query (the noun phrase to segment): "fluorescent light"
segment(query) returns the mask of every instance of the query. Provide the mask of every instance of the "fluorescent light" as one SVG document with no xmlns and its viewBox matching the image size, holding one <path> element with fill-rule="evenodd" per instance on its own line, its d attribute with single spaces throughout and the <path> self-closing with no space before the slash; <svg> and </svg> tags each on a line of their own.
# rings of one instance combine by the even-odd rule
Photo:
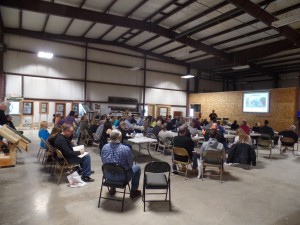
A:
<svg viewBox="0 0 300 225">
<path fill-rule="evenodd" d="M 296 14 L 290 17 L 285 18 L 272 22 L 271 26 L 275 27 L 276 28 L 277 28 L 287 25 L 300 21 L 300 14 Z"/>
<path fill-rule="evenodd" d="M 248 65 L 241 65 L 239 66 L 235 66 L 231 68 L 234 70 L 240 70 L 244 69 L 248 69 L 251 67 Z"/>
<path fill-rule="evenodd" d="M 53 55 L 53 53 L 48 52 L 44 52 L 40 51 L 39 53 L 38 51 L 38 57 L 42 58 L 51 59 L 52 59 Z"/>
<path fill-rule="evenodd" d="M 180 77 L 186 79 L 192 78 L 195 76 L 193 75 L 184 75 Z"/>
<path fill-rule="evenodd" d="M 130 68 L 131 71 L 135 71 L 140 70 L 140 67 L 134 67 Z"/>
</svg>

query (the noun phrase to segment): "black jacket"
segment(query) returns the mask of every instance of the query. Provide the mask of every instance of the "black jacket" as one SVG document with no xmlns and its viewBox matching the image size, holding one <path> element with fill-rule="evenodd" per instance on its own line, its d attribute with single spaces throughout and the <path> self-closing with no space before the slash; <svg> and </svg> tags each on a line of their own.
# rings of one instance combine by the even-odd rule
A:
<svg viewBox="0 0 300 225">
<path fill-rule="evenodd" d="M 250 144 L 242 143 L 236 143 L 238 144 L 234 144 L 229 150 L 228 158 L 227 159 L 227 163 L 236 163 L 250 165 L 256 166 L 256 154 L 253 146 L 248 145 Z"/>
<path fill-rule="evenodd" d="M 73 148 L 71 143 L 71 139 L 66 137 L 61 134 L 59 134 L 56 139 L 55 142 L 55 147 L 60 150 L 63 155 L 69 163 L 79 163 L 83 160 L 77 156 L 80 155 L 80 151 L 73 151 Z"/>
</svg>

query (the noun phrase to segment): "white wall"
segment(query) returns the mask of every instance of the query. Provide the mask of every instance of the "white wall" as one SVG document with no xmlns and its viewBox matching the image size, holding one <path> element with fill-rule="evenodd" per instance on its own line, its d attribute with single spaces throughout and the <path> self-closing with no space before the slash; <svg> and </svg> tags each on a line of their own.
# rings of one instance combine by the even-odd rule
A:
<svg viewBox="0 0 300 225">
<path fill-rule="evenodd" d="M 110 105 L 107 101 L 109 96 L 133 98 L 137 99 L 139 103 L 143 103 L 143 97 L 144 73 L 143 69 L 135 71 L 130 70 L 131 67 L 144 67 L 144 61 L 142 54 L 115 46 L 91 44 L 87 45 L 100 50 L 88 49 L 87 55 L 89 60 L 86 64 L 82 61 L 85 57 L 85 51 L 84 43 L 77 43 L 83 47 L 41 40 L 14 35 L 5 35 L 5 43 L 9 49 L 4 54 L 4 71 L 6 75 L 6 96 L 20 96 L 26 99 L 31 99 L 35 100 L 33 122 L 38 123 L 42 120 L 52 121 L 52 116 L 55 112 L 55 101 L 66 100 L 66 113 L 68 114 L 71 109 L 71 101 L 83 102 L 85 95 L 84 91 L 85 75 L 85 66 L 87 64 L 86 85 L 86 100 L 95 102 L 99 101 L 102 107 L 106 108 Z M 147 86 L 145 104 L 161 104 L 182 106 L 186 105 L 186 79 L 181 79 L 179 75 L 186 74 L 187 68 L 183 66 L 156 61 L 153 59 L 147 59 L 146 86 Z M 53 52 L 54 56 L 52 60 L 41 59 L 37 57 L 37 52 L 41 50 Z M 39 115 L 39 104 L 43 101 L 49 102 L 49 115 Z M 135 55 L 141 58 L 110 52 L 103 51 L 100 49 Z M 27 116 L 22 120 L 27 122 L 31 120 L 31 116 Z M 128 107 L 135 107 L 135 105 L 128 105 Z M 168 90 L 164 89 L 173 89 L 178 91 Z M 183 111 L 185 114 L 185 107 Z"/>
</svg>

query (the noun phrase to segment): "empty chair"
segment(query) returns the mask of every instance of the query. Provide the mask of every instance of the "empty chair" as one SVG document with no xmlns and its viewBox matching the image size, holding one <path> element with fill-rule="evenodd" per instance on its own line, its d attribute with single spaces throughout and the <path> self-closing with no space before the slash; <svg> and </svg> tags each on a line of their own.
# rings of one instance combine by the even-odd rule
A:
<svg viewBox="0 0 300 225">
<path fill-rule="evenodd" d="M 282 154 L 283 150 L 287 150 L 290 149 L 292 150 L 292 154 L 294 155 L 294 148 L 295 140 L 293 138 L 285 137 L 281 137 L 280 139 L 281 143 L 280 150 L 280 154 Z"/>
<path fill-rule="evenodd" d="M 172 156 L 172 163 L 179 167 L 179 168 L 178 172 L 183 173 L 185 173 L 185 180 L 187 176 L 188 166 L 188 165 L 192 166 L 192 162 L 193 163 L 189 156 L 188 151 L 186 149 L 177 147 L 173 147 Z M 184 167 L 185 169 L 185 171 L 181 171 Z"/>
<path fill-rule="evenodd" d="M 103 173 L 100 191 L 99 199 L 98 204 L 98 208 L 100 207 L 100 203 L 101 199 L 105 199 L 117 201 L 122 201 L 122 205 L 121 210 L 123 213 L 125 197 L 126 189 L 127 185 L 130 191 L 130 188 L 129 183 L 125 169 L 121 166 L 117 164 L 113 163 L 107 163 L 103 165 L 102 164 L 102 169 Z M 111 197 L 103 197 L 102 194 L 103 186 L 105 186 L 109 189 L 114 189 L 118 188 L 119 189 L 123 189 L 123 191 L 122 192 L 118 191 L 115 192 L 123 193 L 123 197 L 122 200 Z"/>
<path fill-rule="evenodd" d="M 167 150 L 172 150 L 172 138 L 165 138 L 159 137 L 158 147 L 158 151 L 161 151 L 163 155 L 165 155 Z"/>
<path fill-rule="evenodd" d="M 99 149 L 100 143 L 100 141 L 96 141 L 97 139 L 96 134 L 95 133 L 91 134 L 93 135 L 93 140 L 92 147 L 96 147 L 94 148 Z"/>
<path fill-rule="evenodd" d="M 149 162 L 145 167 L 144 172 L 143 193 L 144 213 L 145 211 L 145 206 L 146 202 L 169 202 L 169 209 L 171 212 L 171 197 L 170 176 L 170 172 L 171 168 L 169 164 L 166 162 Z M 146 200 L 146 195 L 163 195 L 165 196 L 163 200 Z M 164 192 L 158 192 L 153 190 L 164 190 Z M 152 190 L 151 192 L 147 192 L 147 191 Z"/>
<path fill-rule="evenodd" d="M 50 145 L 48 141 L 46 141 L 42 138 L 41 137 L 42 142 L 43 142 L 47 149 L 45 150 L 42 162 L 42 165 L 43 163 L 45 167 L 46 165 L 49 161 L 51 158 L 50 165 L 50 169 L 51 171 L 51 167 L 54 165 L 55 161 L 53 160 L 54 158 L 55 149 Z"/>
<path fill-rule="evenodd" d="M 269 158 L 272 159 L 272 140 L 268 139 L 270 140 L 266 140 L 260 139 L 258 141 L 258 147 L 255 149 L 257 149 L 257 153 L 256 154 L 258 159 L 258 150 L 268 150 L 270 151 Z M 261 149 L 258 148 L 260 147 Z"/>
<path fill-rule="evenodd" d="M 149 142 L 148 147 L 148 149 L 152 149 L 152 150 L 156 151 L 158 143 L 156 142 Z M 157 140 L 157 137 L 152 133 L 147 133 L 146 137 L 151 138 Z"/>
<path fill-rule="evenodd" d="M 78 163 L 74 164 L 70 164 L 63 155 L 60 150 L 56 149 L 57 158 L 54 170 L 53 169 L 53 174 L 55 174 L 57 168 L 61 169 L 60 170 L 60 173 L 57 185 L 61 184 L 60 183 L 61 178 L 62 174 L 65 169 L 68 169 L 69 172 L 72 173 L 75 171 L 75 167 L 79 166 L 79 164 Z"/>
<path fill-rule="evenodd" d="M 219 168 L 220 174 L 220 182 L 222 182 L 223 166 L 223 152 L 216 149 L 207 149 L 201 154 L 202 164 L 202 179 L 203 181 L 204 172 L 204 168 L 209 167 L 215 167 Z"/>
</svg>

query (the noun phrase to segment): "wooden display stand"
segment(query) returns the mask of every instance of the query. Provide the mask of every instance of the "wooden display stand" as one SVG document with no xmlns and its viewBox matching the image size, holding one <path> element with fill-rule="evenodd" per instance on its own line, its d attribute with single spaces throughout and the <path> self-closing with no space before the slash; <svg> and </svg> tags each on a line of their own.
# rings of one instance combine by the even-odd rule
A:
<svg viewBox="0 0 300 225">
<path fill-rule="evenodd" d="M 16 147 L 13 143 L 13 145 L 10 145 L 9 150 L 9 155 L 0 154 L 0 167 L 6 167 L 15 166 L 16 164 Z"/>
</svg>

